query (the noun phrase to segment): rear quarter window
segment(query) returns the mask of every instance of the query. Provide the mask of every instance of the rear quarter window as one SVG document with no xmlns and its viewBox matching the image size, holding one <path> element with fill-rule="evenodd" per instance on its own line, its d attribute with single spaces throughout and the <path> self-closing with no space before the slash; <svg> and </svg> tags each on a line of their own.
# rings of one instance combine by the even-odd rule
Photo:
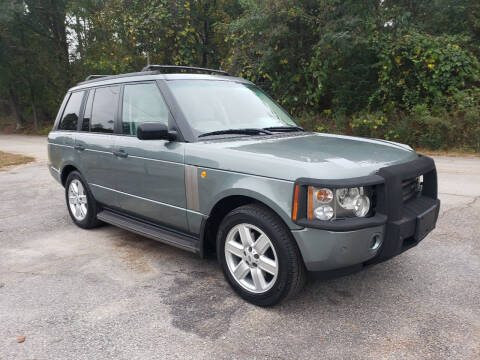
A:
<svg viewBox="0 0 480 360">
<path fill-rule="evenodd" d="M 84 91 L 78 91 L 80 92 L 75 92 L 71 94 L 64 111 L 61 119 L 58 126 L 58 130 L 66 130 L 73 131 L 77 130 L 77 126 L 80 114 L 80 110 L 84 94 Z"/>
</svg>

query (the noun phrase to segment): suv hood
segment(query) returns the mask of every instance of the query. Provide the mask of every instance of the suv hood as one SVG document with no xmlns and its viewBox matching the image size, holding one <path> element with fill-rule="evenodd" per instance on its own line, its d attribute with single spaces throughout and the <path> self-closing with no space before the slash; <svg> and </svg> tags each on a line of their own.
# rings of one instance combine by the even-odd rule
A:
<svg viewBox="0 0 480 360">
<path fill-rule="evenodd" d="M 337 135 L 314 133 L 297 133 L 293 134 L 283 134 L 272 136 L 260 136 L 222 139 L 191 143 L 186 147 L 185 162 L 192 165 L 293 181 L 302 177 L 321 179 L 340 179 L 370 175 L 380 168 L 413 160 L 418 156 L 411 148 L 406 145 L 380 140 Z"/>
</svg>

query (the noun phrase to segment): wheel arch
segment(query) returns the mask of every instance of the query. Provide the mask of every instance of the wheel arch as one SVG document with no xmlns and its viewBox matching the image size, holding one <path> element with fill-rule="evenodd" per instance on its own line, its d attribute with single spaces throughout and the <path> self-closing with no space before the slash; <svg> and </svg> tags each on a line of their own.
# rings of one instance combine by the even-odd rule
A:
<svg viewBox="0 0 480 360">
<path fill-rule="evenodd" d="M 62 167 L 61 171 L 60 180 L 61 178 L 61 183 L 65 188 L 65 184 L 69 174 L 73 171 L 79 171 L 78 168 L 71 164 L 67 164 Z"/>
<path fill-rule="evenodd" d="M 279 217 L 282 222 L 287 228 L 291 227 L 289 224 L 290 220 L 288 217 L 288 223 L 285 218 L 286 213 L 277 206 L 270 206 L 271 201 L 265 200 L 261 194 L 251 194 L 237 193 L 235 194 L 229 194 L 217 200 L 210 210 L 208 218 L 205 221 L 202 227 L 200 239 L 200 256 L 205 257 L 210 253 L 214 253 L 216 250 L 216 237 L 219 226 L 225 216 L 234 209 L 244 205 L 253 204 L 257 204 L 266 208 Z"/>
</svg>

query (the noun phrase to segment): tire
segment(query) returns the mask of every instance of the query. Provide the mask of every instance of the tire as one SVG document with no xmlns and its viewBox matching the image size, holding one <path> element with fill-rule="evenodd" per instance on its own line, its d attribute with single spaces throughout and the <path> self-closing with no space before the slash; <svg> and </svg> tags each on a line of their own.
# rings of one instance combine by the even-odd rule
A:
<svg viewBox="0 0 480 360">
<path fill-rule="evenodd" d="M 306 272 L 301 255 L 290 231 L 278 216 L 270 210 L 262 206 L 254 204 L 242 206 L 231 211 L 221 222 L 217 235 L 217 257 L 227 281 L 240 296 L 251 303 L 263 307 L 272 306 L 297 294 L 304 287 L 306 280 Z"/>
<path fill-rule="evenodd" d="M 72 171 L 68 176 L 65 185 L 65 194 L 67 209 L 74 223 L 78 226 L 85 229 L 89 229 L 97 227 L 104 223 L 97 219 L 97 214 L 99 210 L 99 207 L 88 187 L 87 183 L 78 171 Z M 70 203 L 70 197 L 72 197 L 72 203 Z M 75 192 L 74 188 L 77 188 L 77 192 Z"/>
</svg>

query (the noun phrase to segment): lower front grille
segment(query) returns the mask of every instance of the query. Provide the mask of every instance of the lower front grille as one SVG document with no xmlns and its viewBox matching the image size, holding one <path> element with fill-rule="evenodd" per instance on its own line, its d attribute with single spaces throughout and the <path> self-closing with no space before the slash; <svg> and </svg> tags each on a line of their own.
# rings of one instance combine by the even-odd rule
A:
<svg viewBox="0 0 480 360">
<path fill-rule="evenodd" d="M 402 182 L 402 196 L 403 202 L 405 202 L 418 195 L 421 191 L 421 185 L 419 176 L 414 178 L 407 179 L 403 181 Z"/>
</svg>

